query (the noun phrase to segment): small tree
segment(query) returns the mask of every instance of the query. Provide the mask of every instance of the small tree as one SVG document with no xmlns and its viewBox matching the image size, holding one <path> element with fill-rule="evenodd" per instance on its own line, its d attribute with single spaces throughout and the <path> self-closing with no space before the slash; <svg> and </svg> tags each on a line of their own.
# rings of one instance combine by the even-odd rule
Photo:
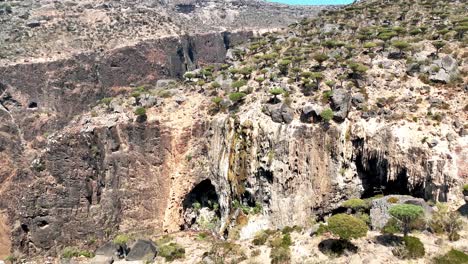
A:
<svg viewBox="0 0 468 264">
<path fill-rule="evenodd" d="M 184 75 L 184 77 L 190 81 L 192 81 L 192 80 L 195 76 L 195 74 L 191 72 L 186 72 Z"/>
<path fill-rule="evenodd" d="M 324 62 L 328 59 L 328 55 L 323 53 L 318 53 L 313 55 L 313 59 L 317 61 L 319 63 L 319 67 L 322 68 L 323 62 Z"/>
<path fill-rule="evenodd" d="M 320 83 L 320 82 L 324 77 L 322 73 L 320 72 L 312 72 L 312 75 L 309 77 L 315 80 L 316 87 L 318 90 Z"/>
<path fill-rule="evenodd" d="M 328 219 L 328 229 L 334 234 L 340 237 L 341 240 L 349 241 L 349 240 L 358 238 L 366 236 L 368 229 L 366 223 L 359 219 L 350 215 L 346 214 L 338 214 L 333 216 Z"/>
<path fill-rule="evenodd" d="M 274 102 L 278 102 L 278 100 L 277 96 L 283 94 L 285 92 L 284 89 L 280 88 L 274 88 L 269 91 L 274 97 L 273 100 Z"/>
<path fill-rule="evenodd" d="M 389 211 L 390 215 L 397 219 L 398 220 L 402 223 L 404 236 L 406 237 L 410 231 L 410 227 L 411 223 L 423 215 L 424 211 L 422 207 L 410 204 L 399 204 L 390 208 Z"/>
<path fill-rule="evenodd" d="M 438 57 L 440 50 L 441 49 L 447 44 L 443 41 L 440 40 L 432 42 L 433 45 L 436 49 L 436 54 Z"/>
<path fill-rule="evenodd" d="M 236 81 L 231 84 L 232 88 L 233 88 L 237 91 L 235 92 L 239 92 L 239 89 L 247 84 L 247 81 L 243 80 L 240 80 Z"/>
<path fill-rule="evenodd" d="M 350 62 L 349 64 L 348 62 L 348 67 L 351 69 L 352 73 L 352 77 L 355 79 L 357 79 L 357 77 L 366 72 L 368 69 L 369 68 L 364 65 L 356 62 Z"/>
<path fill-rule="evenodd" d="M 280 71 L 282 74 L 287 75 L 289 67 L 290 63 L 291 65 L 291 60 L 284 59 L 284 60 L 279 61 L 278 63 Z"/>
<path fill-rule="evenodd" d="M 213 90 L 217 91 L 221 86 L 218 82 L 212 82 L 211 85 L 210 85 Z"/>
<path fill-rule="evenodd" d="M 400 57 L 402 55 L 404 50 L 407 50 L 410 46 L 410 44 L 408 42 L 404 41 L 397 40 L 392 43 L 393 46 L 399 50 Z"/>
</svg>

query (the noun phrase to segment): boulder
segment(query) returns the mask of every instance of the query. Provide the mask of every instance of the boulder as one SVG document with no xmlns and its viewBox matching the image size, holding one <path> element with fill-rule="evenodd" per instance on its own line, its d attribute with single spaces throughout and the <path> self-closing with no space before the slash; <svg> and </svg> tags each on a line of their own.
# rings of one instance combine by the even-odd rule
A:
<svg viewBox="0 0 468 264">
<path fill-rule="evenodd" d="M 445 83 L 449 83 L 451 78 L 450 74 L 448 74 L 445 70 L 441 69 L 435 74 L 430 76 L 430 80 L 434 82 Z"/>
<path fill-rule="evenodd" d="M 344 121 L 347 118 L 348 114 L 351 104 L 351 96 L 349 92 L 347 90 L 343 89 L 337 89 L 333 91 L 333 94 L 331 98 L 331 106 L 334 112 L 334 120 L 340 122 Z"/>
<path fill-rule="evenodd" d="M 274 105 L 267 105 L 264 109 L 265 114 L 266 114 L 270 116 L 274 122 L 279 123 L 284 123 L 288 124 L 292 122 L 294 118 L 294 111 L 290 107 L 285 104 L 276 104 Z"/>
<path fill-rule="evenodd" d="M 110 264 L 114 263 L 114 258 L 111 256 L 100 255 L 96 255 L 95 257 L 90 260 L 90 264 Z"/>
<path fill-rule="evenodd" d="M 112 242 L 107 242 L 96 250 L 95 253 L 96 256 L 103 256 L 112 257 L 121 255 L 123 253 L 123 248 L 120 246 Z"/>
<path fill-rule="evenodd" d="M 393 206 L 397 204 L 410 204 L 417 205 L 423 207 L 426 216 L 430 216 L 433 210 L 423 199 L 410 196 L 406 195 L 391 195 L 380 198 L 372 200 L 372 205 L 370 211 L 371 225 L 374 230 L 379 230 L 383 228 L 391 217 L 388 211 Z M 392 197 L 397 199 L 397 203 L 391 203 L 387 200 Z"/>
<path fill-rule="evenodd" d="M 441 69 L 436 73 L 430 76 L 430 80 L 436 82 L 446 83 L 450 82 L 452 76 L 458 73 L 458 63 L 452 56 L 448 55 L 443 57 L 443 58 L 433 62 L 433 63 Z"/>
<path fill-rule="evenodd" d="M 156 83 L 156 87 L 159 88 L 165 88 L 172 84 L 175 84 L 176 82 L 176 80 L 170 79 L 161 79 L 163 80 L 158 80 Z"/>
<path fill-rule="evenodd" d="M 365 96 L 361 93 L 355 93 L 357 94 L 353 95 L 352 100 L 352 104 L 356 106 L 361 104 L 365 102 Z"/>
<path fill-rule="evenodd" d="M 322 106 L 310 103 L 307 103 L 307 104 L 303 106 L 300 119 L 302 123 L 303 122 L 306 123 L 310 123 L 316 120 L 319 120 L 320 114 L 323 110 L 323 108 Z"/>
<path fill-rule="evenodd" d="M 126 258 L 127 262 L 128 261 L 149 260 L 150 261 L 154 259 L 156 257 L 157 251 L 156 245 L 151 241 L 149 240 L 138 239 L 130 248 L 130 251 Z"/>
<path fill-rule="evenodd" d="M 145 94 L 140 97 L 140 103 L 143 107 L 148 108 L 153 106 L 156 105 L 157 101 L 157 98 L 155 96 L 147 94 Z"/>
<path fill-rule="evenodd" d="M 33 20 L 28 22 L 27 21 L 26 26 L 27 26 L 31 28 L 39 27 L 41 24 L 40 22 L 36 20 Z"/>
</svg>

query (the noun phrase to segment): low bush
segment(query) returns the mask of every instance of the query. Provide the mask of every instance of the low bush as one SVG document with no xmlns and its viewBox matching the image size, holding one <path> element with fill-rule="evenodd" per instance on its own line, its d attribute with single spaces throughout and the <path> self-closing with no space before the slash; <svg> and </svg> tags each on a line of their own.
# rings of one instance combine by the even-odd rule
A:
<svg viewBox="0 0 468 264">
<path fill-rule="evenodd" d="M 116 236 L 113 241 L 114 244 L 120 245 L 122 246 L 127 244 L 130 239 L 131 238 L 127 235 L 123 234 L 120 234 Z"/>
<path fill-rule="evenodd" d="M 326 122 L 327 122 L 331 121 L 334 115 L 333 111 L 330 109 L 328 108 L 324 110 L 320 113 L 321 118 Z"/>
<path fill-rule="evenodd" d="M 253 244 L 256 245 L 264 245 L 268 239 L 269 238 L 269 234 L 263 230 L 262 230 L 258 232 L 257 232 L 254 237 L 252 241 Z"/>
<path fill-rule="evenodd" d="M 290 261 L 291 255 L 290 249 L 288 248 L 278 247 L 280 248 L 276 248 L 270 252 L 271 263 L 274 264 L 287 263 Z"/>
<path fill-rule="evenodd" d="M 135 113 L 134 111 L 135 115 L 139 116 L 143 116 L 146 115 L 146 109 L 142 107 L 138 107 L 135 111 Z"/>
<path fill-rule="evenodd" d="M 394 218 L 390 218 L 382 229 L 383 230 L 381 230 L 383 234 L 393 234 L 401 232 L 401 227 L 398 222 L 399 221 Z"/>
<path fill-rule="evenodd" d="M 62 255 L 61 253 L 62 258 L 66 259 L 70 259 L 74 257 L 78 257 L 82 256 L 87 258 L 91 258 L 95 256 L 94 255 L 92 252 L 85 250 L 79 250 L 75 248 L 71 247 L 67 247 L 62 250 Z"/>
<path fill-rule="evenodd" d="M 159 256 L 163 257 L 168 261 L 172 261 L 176 259 L 180 259 L 185 257 L 185 249 L 180 245 L 174 242 L 170 242 L 172 243 L 161 245 L 159 248 Z"/>
<path fill-rule="evenodd" d="M 353 198 L 346 201 L 342 204 L 343 207 L 353 209 L 351 210 L 357 211 L 361 211 L 369 208 L 369 204 L 364 200 L 357 198 Z"/>
<path fill-rule="evenodd" d="M 433 214 L 431 219 L 429 222 L 429 226 L 434 233 L 439 234 L 446 233 L 451 241 L 455 241 L 459 239 L 458 231 L 462 230 L 463 223 L 461 219 L 460 214 L 456 211 L 450 211 L 447 205 L 438 202 L 437 206 L 437 210 Z"/>
<path fill-rule="evenodd" d="M 350 215 L 344 214 L 338 214 L 333 216 L 328 219 L 328 229 L 334 234 L 340 237 L 340 239 L 349 240 L 366 236 L 368 228 L 365 222 L 357 218 Z"/>
<path fill-rule="evenodd" d="M 425 253 L 424 245 L 423 244 L 420 240 L 420 239 L 415 237 L 409 236 L 407 236 L 403 238 L 403 244 L 397 247 L 392 251 L 394 255 L 400 258 L 405 259 L 415 259 L 419 258 L 424 257 Z"/>
<path fill-rule="evenodd" d="M 433 264 L 463 264 L 468 263 L 468 255 L 461 251 L 455 249 L 451 249 L 449 252 L 443 255 L 435 257 L 433 260 Z"/>
</svg>

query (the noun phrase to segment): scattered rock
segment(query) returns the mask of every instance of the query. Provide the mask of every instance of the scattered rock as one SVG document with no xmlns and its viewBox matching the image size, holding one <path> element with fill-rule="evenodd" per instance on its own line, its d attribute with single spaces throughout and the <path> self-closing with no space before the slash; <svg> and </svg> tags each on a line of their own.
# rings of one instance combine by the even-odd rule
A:
<svg viewBox="0 0 468 264">
<path fill-rule="evenodd" d="M 110 264 L 114 263 L 114 261 L 113 257 L 109 256 L 101 255 L 96 255 L 95 257 L 91 259 L 90 263 L 93 264 Z"/>
<path fill-rule="evenodd" d="M 288 124 L 292 122 L 294 118 L 294 112 L 290 107 L 285 104 L 276 104 L 274 105 L 267 105 L 265 108 L 265 114 L 269 115 L 275 123 L 284 123 Z"/>
<path fill-rule="evenodd" d="M 428 140 L 427 145 L 431 148 L 432 148 L 436 146 L 437 146 L 438 142 L 436 139 L 433 139 L 429 141 Z"/>
<path fill-rule="evenodd" d="M 361 93 L 355 93 L 357 94 L 353 95 L 352 100 L 352 104 L 356 106 L 361 104 L 365 102 L 365 98 L 363 94 Z"/>
<path fill-rule="evenodd" d="M 156 257 L 157 251 L 156 245 L 151 241 L 149 240 L 145 240 L 139 239 L 130 247 L 130 251 L 126 258 L 127 261 L 147 260 L 151 261 L 152 260 Z"/>
<path fill-rule="evenodd" d="M 331 106 L 334 112 L 334 119 L 339 122 L 343 121 L 347 118 L 350 107 L 351 97 L 350 93 L 344 89 L 337 89 L 333 91 L 333 94 L 331 98 Z"/>
<path fill-rule="evenodd" d="M 34 20 L 27 22 L 26 25 L 27 26 L 31 28 L 35 28 L 40 26 L 41 24 L 40 22 L 36 20 Z"/>
<path fill-rule="evenodd" d="M 175 84 L 176 82 L 176 80 L 170 79 L 161 79 L 163 80 L 158 80 L 156 84 L 156 87 L 159 88 L 165 88 L 172 84 Z"/>
<path fill-rule="evenodd" d="M 323 108 L 322 106 L 310 103 L 307 103 L 307 104 L 303 106 L 301 116 L 300 118 L 301 122 L 308 123 L 310 123 L 320 119 L 320 114 L 323 110 Z"/>
</svg>

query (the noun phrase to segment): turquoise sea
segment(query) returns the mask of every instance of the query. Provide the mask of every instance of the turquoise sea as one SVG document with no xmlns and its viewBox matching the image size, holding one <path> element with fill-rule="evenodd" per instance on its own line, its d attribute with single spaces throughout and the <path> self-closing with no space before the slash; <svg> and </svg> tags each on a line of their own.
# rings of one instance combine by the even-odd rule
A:
<svg viewBox="0 0 468 264">
<path fill-rule="evenodd" d="M 294 5 L 339 5 L 350 4 L 355 1 L 353 0 L 267 0 L 265 1 Z"/>
</svg>

